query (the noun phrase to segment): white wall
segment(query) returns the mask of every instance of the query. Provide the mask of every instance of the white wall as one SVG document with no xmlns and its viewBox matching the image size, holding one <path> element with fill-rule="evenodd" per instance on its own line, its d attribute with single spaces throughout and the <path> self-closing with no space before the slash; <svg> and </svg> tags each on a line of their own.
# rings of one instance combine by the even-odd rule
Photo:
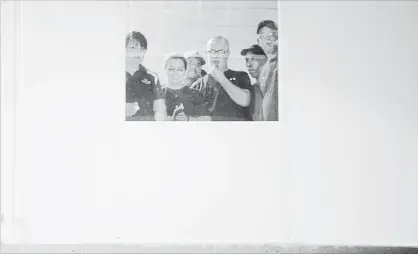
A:
<svg viewBox="0 0 418 255">
<path fill-rule="evenodd" d="M 415 219 L 418 214 L 418 159 L 416 155 L 418 150 L 418 72 L 418 35 L 415 30 L 418 19 L 418 3 L 410 1 L 283 1 L 280 5 L 281 37 L 280 41 L 281 131 L 286 133 L 291 172 L 292 230 L 298 240 L 308 240 L 315 243 L 350 243 L 365 244 L 369 243 L 398 245 L 405 244 L 418 244 L 418 223 Z"/>
<path fill-rule="evenodd" d="M 262 243 L 269 242 L 294 242 L 348 244 L 386 244 L 417 245 L 418 185 L 418 162 L 417 75 L 418 39 L 416 31 L 418 3 L 411 1 L 399 2 L 381 1 L 319 2 L 283 1 L 280 5 L 280 107 L 281 121 L 275 123 L 124 123 L 124 38 L 127 31 L 126 4 L 111 2 L 28 2 L 24 2 L 23 15 L 13 9 L 13 2 L 2 2 L 3 14 L 8 16 L 9 25 L 15 23 L 15 31 L 7 30 L 10 37 L 16 31 L 17 43 L 1 36 L 15 47 L 17 59 L 23 56 L 22 65 L 2 65 L 2 174 L 15 174 L 15 217 L 22 219 L 27 229 L 23 241 L 38 243 L 75 243 L 97 241 L 171 242 L 175 243 L 208 242 Z M 232 41 L 233 52 L 253 41 L 251 32 L 245 42 Z M 3 123 L 3 106 L 17 115 L 6 115 L 10 122 Z M 16 159 L 3 164 L 3 155 L 9 159 L 14 151 Z M 16 134 L 15 151 L 12 141 L 3 138 L 11 135 Z M 2 211 L 10 213 L 11 208 L 3 209 L 4 187 L 2 178 Z M 169 44 L 157 44 L 171 51 Z M 143 32 L 153 41 L 150 30 Z"/>
</svg>

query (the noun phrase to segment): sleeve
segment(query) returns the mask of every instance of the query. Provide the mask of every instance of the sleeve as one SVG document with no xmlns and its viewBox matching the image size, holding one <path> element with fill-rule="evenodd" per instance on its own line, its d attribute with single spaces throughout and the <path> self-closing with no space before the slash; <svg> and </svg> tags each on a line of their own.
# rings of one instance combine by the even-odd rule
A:
<svg viewBox="0 0 418 255">
<path fill-rule="evenodd" d="M 133 87 L 132 76 L 128 75 L 130 76 L 127 75 L 126 82 L 126 103 L 133 103 L 135 100 L 135 95 L 133 91 Z"/>
<path fill-rule="evenodd" d="M 251 93 L 252 89 L 251 80 L 246 72 L 240 72 L 239 75 L 238 81 L 238 85 L 240 88 L 249 90 Z"/>
<path fill-rule="evenodd" d="M 147 70 L 147 72 L 152 78 L 153 76 L 153 91 L 156 98 L 156 100 L 161 99 L 165 99 L 165 94 L 162 89 L 162 87 L 159 80 L 158 75 L 154 73 Z"/>
<path fill-rule="evenodd" d="M 273 72 L 272 76 L 270 81 L 271 83 L 265 95 L 265 99 L 263 102 L 263 108 L 265 112 L 264 114 L 266 117 L 265 119 L 268 121 L 278 121 L 278 72 L 276 68 Z"/>
</svg>

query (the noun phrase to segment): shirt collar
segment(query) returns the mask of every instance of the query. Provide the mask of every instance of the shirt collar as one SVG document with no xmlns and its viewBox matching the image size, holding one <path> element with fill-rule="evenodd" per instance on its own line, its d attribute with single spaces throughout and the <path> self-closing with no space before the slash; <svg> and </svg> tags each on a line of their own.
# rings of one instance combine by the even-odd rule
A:
<svg viewBox="0 0 418 255">
<path fill-rule="evenodd" d="M 135 76 L 140 75 L 140 76 L 144 74 L 145 72 L 146 74 L 146 68 L 141 64 L 140 63 L 139 68 L 134 74 Z"/>
<path fill-rule="evenodd" d="M 269 62 L 272 62 L 277 61 L 278 57 L 278 54 L 276 54 L 271 58 L 270 57 Z"/>
<path fill-rule="evenodd" d="M 146 71 L 146 68 L 141 64 L 139 66 L 138 72 L 143 73 L 147 72 Z"/>
</svg>

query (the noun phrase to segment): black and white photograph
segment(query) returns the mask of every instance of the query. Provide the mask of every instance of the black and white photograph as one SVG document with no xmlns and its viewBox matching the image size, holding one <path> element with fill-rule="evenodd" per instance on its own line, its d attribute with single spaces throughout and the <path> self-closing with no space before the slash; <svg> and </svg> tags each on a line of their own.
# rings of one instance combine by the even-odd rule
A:
<svg viewBox="0 0 418 255">
<path fill-rule="evenodd" d="M 278 121 L 278 56 L 279 34 L 277 22 L 278 10 L 276 1 L 134 1 L 129 5 L 128 26 L 133 29 L 126 36 L 126 121 Z"/>
<path fill-rule="evenodd" d="M 0 253 L 105 254 L 331 254 L 418 253 L 418 1 L 368 1 L 186 0 L 68 1 L 0 0 L 0 118 Z"/>
</svg>

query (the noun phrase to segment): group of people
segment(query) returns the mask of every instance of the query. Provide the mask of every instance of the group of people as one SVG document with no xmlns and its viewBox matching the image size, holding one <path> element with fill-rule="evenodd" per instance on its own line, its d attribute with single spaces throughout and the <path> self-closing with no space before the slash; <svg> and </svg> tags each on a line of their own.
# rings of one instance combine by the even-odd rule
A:
<svg viewBox="0 0 418 255">
<path fill-rule="evenodd" d="M 241 71 L 235 71 L 228 68 L 228 59 L 230 55 L 229 42 L 225 37 L 219 36 L 210 37 L 206 45 L 207 62 L 198 51 L 189 51 L 184 54 L 174 53 L 168 55 L 164 61 L 164 67 L 168 80 L 167 85 L 161 86 L 158 75 L 147 69 L 142 64 L 147 48 L 147 40 L 142 33 L 133 31 L 126 38 L 126 120 L 185 121 L 199 120 L 208 121 L 223 121 L 227 120 L 246 121 L 278 121 L 278 29 L 276 23 L 271 20 L 263 20 L 257 26 L 257 44 L 241 51 L 241 55 L 245 57 L 247 72 Z M 256 82 L 252 85 L 248 73 L 255 78 Z M 207 64 L 206 71 L 201 68 Z"/>
</svg>

